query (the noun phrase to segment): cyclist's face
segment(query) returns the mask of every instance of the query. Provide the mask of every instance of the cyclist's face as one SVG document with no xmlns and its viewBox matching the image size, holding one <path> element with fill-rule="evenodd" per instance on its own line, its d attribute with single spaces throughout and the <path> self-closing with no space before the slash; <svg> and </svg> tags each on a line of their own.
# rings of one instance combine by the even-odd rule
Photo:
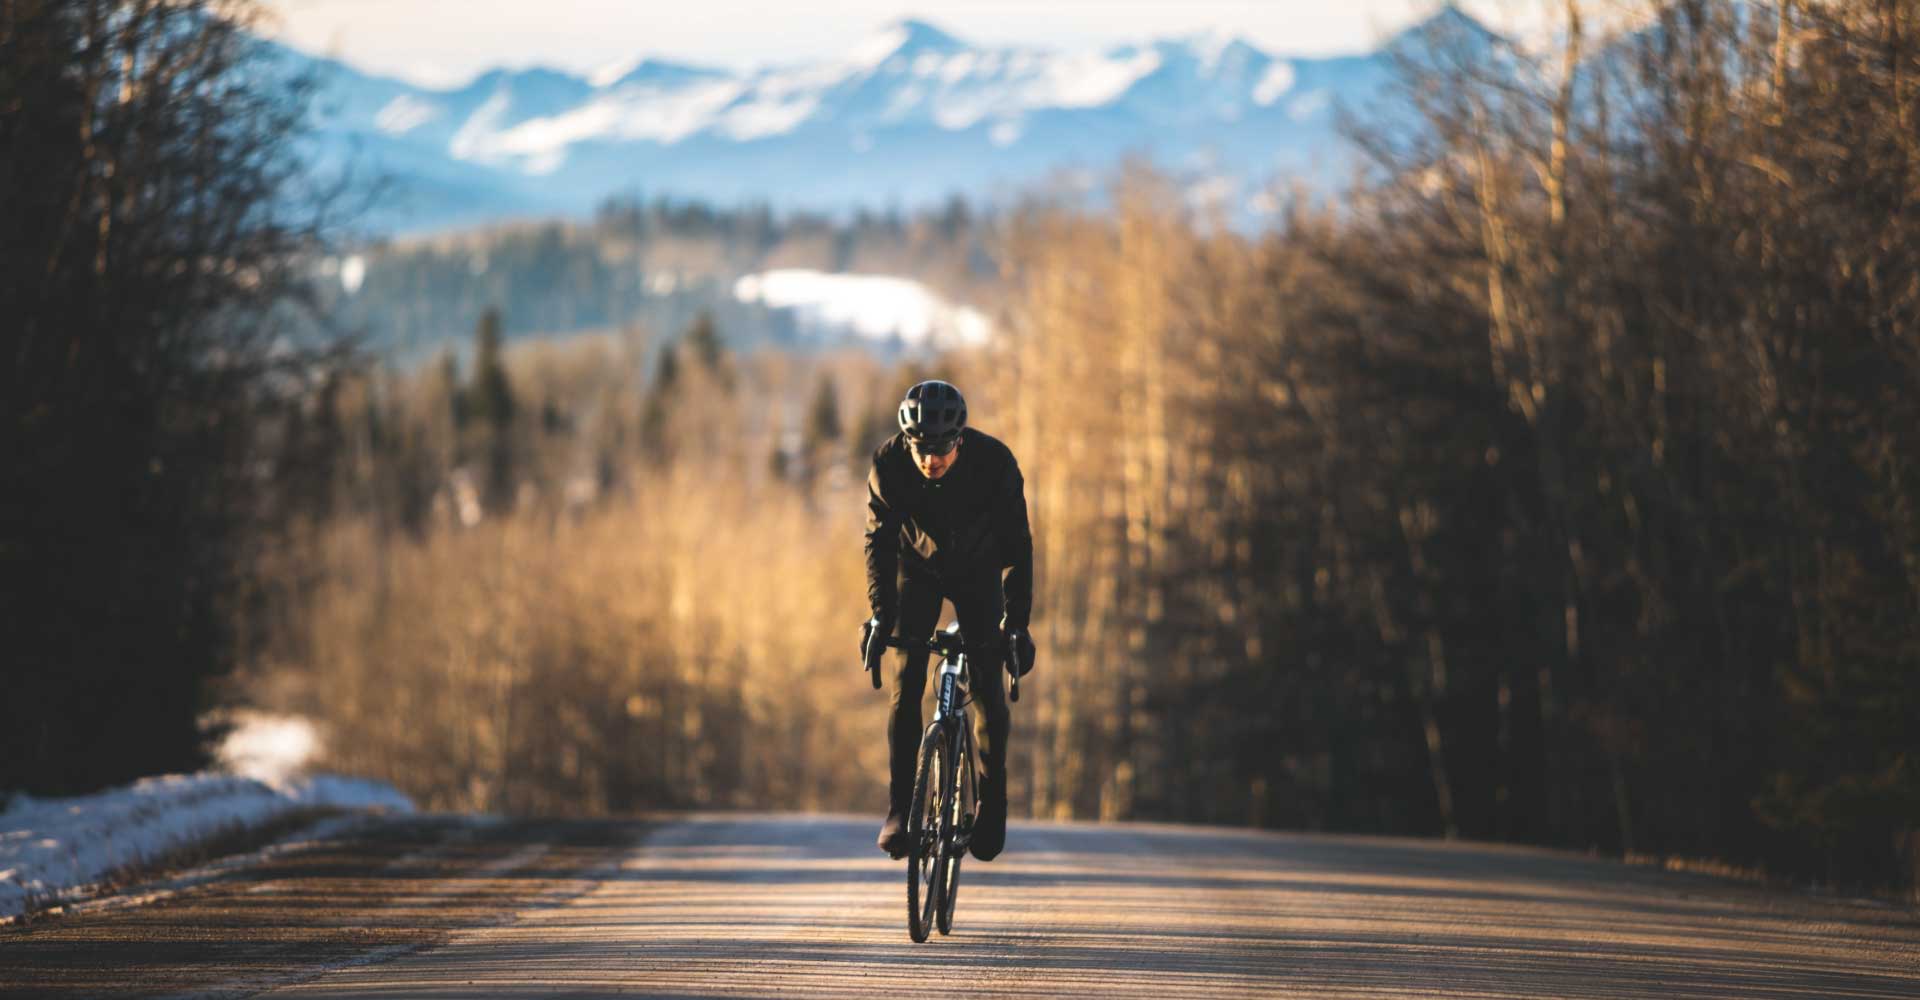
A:
<svg viewBox="0 0 1920 1000">
<path fill-rule="evenodd" d="M 924 453 L 917 450 L 912 451 L 912 455 L 920 471 L 929 479 L 939 479 L 946 473 L 956 459 L 959 451 L 959 445 L 956 443 L 953 449 L 943 456 Z"/>
</svg>

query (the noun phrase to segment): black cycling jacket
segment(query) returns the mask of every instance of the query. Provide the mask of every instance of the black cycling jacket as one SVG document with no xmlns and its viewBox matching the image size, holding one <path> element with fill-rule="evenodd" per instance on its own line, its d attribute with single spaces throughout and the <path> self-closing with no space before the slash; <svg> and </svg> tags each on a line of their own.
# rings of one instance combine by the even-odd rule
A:
<svg viewBox="0 0 1920 1000">
<path fill-rule="evenodd" d="M 957 459 L 942 478 L 930 481 L 918 470 L 903 434 L 896 434 L 875 450 L 869 475 L 865 548 L 870 606 L 877 613 L 893 614 L 897 604 L 897 573 L 903 560 L 907 570 L 951 581 L 1010 567 L 1004 586 L 1007 625 L 1022 630 L 1029 624 L 1033 594 L 1032 543 L 1024 495 L 1024 482 L 1014 455 L 1001 441 L 971 428 L 963 430 Z"/>
</svg>

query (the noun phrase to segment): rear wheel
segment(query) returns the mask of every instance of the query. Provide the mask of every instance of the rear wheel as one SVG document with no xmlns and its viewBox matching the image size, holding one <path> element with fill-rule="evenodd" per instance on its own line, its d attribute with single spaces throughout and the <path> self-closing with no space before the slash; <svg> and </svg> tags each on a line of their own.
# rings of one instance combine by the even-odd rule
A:
<svg viewBox="0 0 1920 1000">
<path fill-rule="evenodd" d="M 929 728 L 923 738 L 908 820 L 909 850 L 907 872 L 907 897 L 910 938 L 917 943 L 926 941 L 933 927 L 944 893 L 942 846 L 950 797 L 947 793 L 949 770 L 945 765 L 948 754 L 943 731 L 936 725 Z"/>
</svg>

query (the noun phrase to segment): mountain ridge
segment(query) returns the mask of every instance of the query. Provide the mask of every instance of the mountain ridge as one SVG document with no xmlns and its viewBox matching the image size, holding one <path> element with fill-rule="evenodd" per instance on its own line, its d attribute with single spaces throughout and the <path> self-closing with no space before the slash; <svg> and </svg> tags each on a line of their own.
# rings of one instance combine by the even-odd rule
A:
<svg viewBox="0 0 1920 1000">
<path fill-rule="evenodd" d="M 1237 36 L 1217 32 L 1071 51 L 973 44 L 919 17 L 890 20 L 834 58 L 732 71 L 650 56 L 595 80 L 546 66 L 489 69 L 458 87 L 426 88 L 270 42 L 280 65 L 315 78 L 320 102 L 310 159 L 323 167 L 376 174 L 388 182 L 390 196 L 365 224 L 377 233 L 432 231 L 520 216 L 585 214 L 610 197 L 642 192 L 837 214 L 858 208 L 919 207 L 958 195 L 989 202 L 1004 200 L 1050 178 L 1083 189 L 1126 157 L 1145 158 L 1241 210 L 1258 212 L 1265 184 L 1276 175 L 1329 185 L 1344 174 L 1348 156 L 1337 136 L 1335 108 L 1364 105 L 1392 78 L 1391 53 L 1440 31 L 1471 30 L 1495 37 L 1465 13 L 1449 6 L 1362 56 L 1296 57 L 1274 55 Z"/>
</svg>

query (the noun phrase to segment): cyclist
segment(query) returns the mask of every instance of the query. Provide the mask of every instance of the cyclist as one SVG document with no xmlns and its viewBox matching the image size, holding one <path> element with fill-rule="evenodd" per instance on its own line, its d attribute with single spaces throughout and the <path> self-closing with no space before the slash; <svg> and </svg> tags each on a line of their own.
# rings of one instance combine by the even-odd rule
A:
<svg viewBox="0 0 1920 1000">
<path fill-rule="evenodd" d="M 975 738 L 986 772 L 980 786 L 980 810 L 970 840 L 970 852 L 981 861 L 993 860 L 1004 847 L 1007 806 L 1006 760 L 1010 721 L 1001 671 L 1009 648 L 1017 649 L 1023 675 L 1033 664 L 1033 645 L 1027 632 L 1033 597 L 1032 546 L 1021 474 L 1013 453 L 999 440 L 967 426 L 966 402 L 954 385 L 933 379 L 910 387 L 898 410 L 899 432 L 874 450 L 869 477 L 865 548 L 869 597 L 877 635 L 925 639 L 936 629 L 942 600 L 951 601 L 967 644 L 972 698 L 982 710 L 974 714 Z M 908 853 L 906 827 L 920 739 L 928 652 L 894 651 L 889 721 L 890 803 L 877 845 L 896 859 Z"/>
</svg>

